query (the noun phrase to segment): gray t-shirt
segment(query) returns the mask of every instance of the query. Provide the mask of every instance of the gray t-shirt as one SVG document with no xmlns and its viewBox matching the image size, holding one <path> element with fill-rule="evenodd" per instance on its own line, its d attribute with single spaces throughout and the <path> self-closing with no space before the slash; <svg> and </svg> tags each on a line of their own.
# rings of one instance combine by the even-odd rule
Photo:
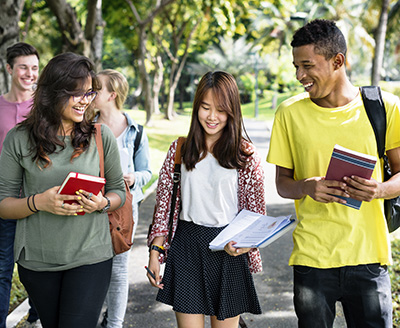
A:
<svg viewBox="0 0 400 328">
<path fill-rule="evenodd" d="M 62 216 L 43 211 L 40 211 L 17 221 L 14 249 L 15 260 L 24 267 L 36 271 L 56 271 L 68 269 L 83 265 L 102 262 L 112 257 L 113 253 L 109 228 L 108 215 L 96 212 L 88 214 L 75 216 Z M 19 197 L 21 193 L 23 197 L 43 192 L 52 187 L 60 185 L 70 171 L 100 176 L 99 157 L 93 134 L 89 149 L 71 161 L 73 149 L 69 136 L 65 138 L 66 149 L 59 148 L 50 157 L 52 164 L 46 168 L 39 168 L 29 154 L 29 141 L 27 132 L 23 129 L 12 128 L 5 139 L 0 159 L 0 202 L 7 197 Z M 106 183 L 106 192 L 114 192 L 120 196 L 123 204 L 125 200 L 125 190 L 116 141 L 110 129 L 103 125 L 101 130 L 102 134 L 104 153 L 104 163 Z"/>
</svg>

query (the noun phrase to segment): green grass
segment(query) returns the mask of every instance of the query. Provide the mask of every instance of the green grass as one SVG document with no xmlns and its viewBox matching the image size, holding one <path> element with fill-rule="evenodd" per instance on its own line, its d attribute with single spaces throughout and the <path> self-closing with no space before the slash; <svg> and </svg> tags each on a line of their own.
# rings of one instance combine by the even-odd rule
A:
<svg viewBox="0 0 400 328">
<path fill-rule="evenodd" d="M 12 281 L 12 286 L 10 296 L 10 305 L 9 312 L 11 312 L 18 305 L 24 300 L 26 299 L 27 295 L 27 294 L 21 282 L 20 282 L 17 270 L 17 265 L 15 265 L 14 268 L 13 276 Z"/>
<path fill-rule="evenodd" d="M 146 125 L 144 129 L 148 137 L 150 149 L 150 164 L 152 172 L 152 177 L 149 183 L 144 187 L 144 191 L 155 181 L 158 179 L 158 174 L 164 160 L 167 152 L 171 143 L 180 136 L 186 136 L 188 132 L 190 123 L 190 115 L 186 114 L 186 110 L 177 115 L 173 121 L 166 120 L 163 115 L 153 115 L 151 127 Z M 131 110 L 126 111 L 134 120 L 140 124 L 144 124 L 146 120 L 145 112 L 140 110 Z"/>
<path fill-rule="evenodd" d="M 273 108 L 273 105 L 272 105 L 274 97 L 276 97 L 276 107 L 283 101 L 293 95 L 299 92 L 277 93 L 270 91 L 264 91 L 263 96 L 259 98 L 258 105 L 258 119 L 263 120 L 269 120 L 273 119 L 275 112 L 276 108 Z M 255 118 L 255 102 L 244 104 L 242 106 L 242 113 L 245 118 Z"/>
<path fill-rule="evenodd" d="M 397 240 L 392 241 L 392 249 L 393 265 L 389 267 L 389 273 L 391 278 L 392 286 L 392 290 L 393 312 L 393 327 L 400 328 L 400 239 L 395 239 Z"/>
</svg>

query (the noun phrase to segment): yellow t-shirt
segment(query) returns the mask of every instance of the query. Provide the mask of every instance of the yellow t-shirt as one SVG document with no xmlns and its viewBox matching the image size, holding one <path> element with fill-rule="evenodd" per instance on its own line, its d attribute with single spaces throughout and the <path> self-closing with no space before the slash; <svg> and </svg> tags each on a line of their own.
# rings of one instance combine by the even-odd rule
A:
<svg viewBox="0 0 400 328">
<path fill-rule="evenodd" d="M 289 99 L 282 103 L 276 112 L 267 161 L 278 166 L 294 170 L 294 179 L 298 180 L 318 176 L 325 176 L 334 145 L 338 144 L 349 149 L 378 157 L 375 135 L 363 105 L 361 96 L 357 97 L 345 106 L 336 108 L 321 108 L 310 100 L 307 92 Z M 293 234 L 294 248 L 288 265 L 302 265 L 320 268 L 328 268 L 379 262 L 383 265 L 391 263 L 390 244 L 384 214 L 382 199 L 362 203 L 360 211 L 335 202 L 327 204 L 314 201 L 311 197 L 307 196 L 295 201 L 296 212 L 299 222 Z M 391 94 L 382 92 L 387 113 L 386 151 L 400 146 L 400 125 L 399 98 Z M 378 162 L 373 172 L 372 179 L 382 182 L 382 164 Z"/>
</svg>

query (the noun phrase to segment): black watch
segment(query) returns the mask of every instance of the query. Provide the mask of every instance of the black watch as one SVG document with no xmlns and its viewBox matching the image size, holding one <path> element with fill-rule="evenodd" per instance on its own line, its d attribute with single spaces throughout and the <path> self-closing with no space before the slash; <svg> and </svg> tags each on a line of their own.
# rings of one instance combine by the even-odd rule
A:
<svg viewBox="0 0 400 328">
<path fill-rule="evenodd" d="M 107 203 L 105 207 L 102 209 L 97 211 L 100 213 L 106 213 L 110 207 L 110 199 L 106 196 L 103 197 L 107 200 Z"/>
</svg>

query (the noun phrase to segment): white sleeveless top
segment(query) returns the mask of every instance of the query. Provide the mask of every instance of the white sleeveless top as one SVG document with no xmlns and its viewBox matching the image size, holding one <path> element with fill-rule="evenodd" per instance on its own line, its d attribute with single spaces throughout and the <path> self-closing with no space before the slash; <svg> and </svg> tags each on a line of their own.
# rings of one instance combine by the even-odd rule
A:
<svg viewBox="0 0 400 328">
<path fill-rule="evenodd" d="M 204 159 L 196 164 L 195 168 L 191 171 L 187 171 L 184 164 L 182 164 L 181 171 L 181 199 L 182 209 L 180 215 L 180 220 L 190 221 L 196 224 L 211 227 L 219 227 L 224 226 L 231 222 L 238 212 L 238 174 L 236 169 L 227 169 L 220 166 L 218 162 L 212 154 L 208 153 Z"/>
</svg>

